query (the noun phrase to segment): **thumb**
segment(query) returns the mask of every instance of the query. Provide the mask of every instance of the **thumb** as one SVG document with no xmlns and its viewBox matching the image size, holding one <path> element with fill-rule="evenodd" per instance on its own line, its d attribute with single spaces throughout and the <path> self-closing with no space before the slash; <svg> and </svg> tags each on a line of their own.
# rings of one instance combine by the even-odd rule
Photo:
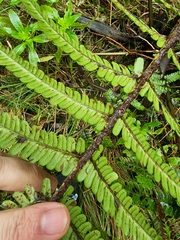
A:
<svg viewBox="0 0 180 240">
<path fill-rule="evenodd" d="M 19 240 L 21 239 L 26 240 L 57 240 L 61 238 L 67 231 L 69 226 L 70 219 L 68 210 L 65 206 L 59 203 L 51 202 L 47 203 L 43 203 L 34 205 L 19 209 L 14 209 L 2 211 L 0 213 L 0 240 Z"/>
</svg>

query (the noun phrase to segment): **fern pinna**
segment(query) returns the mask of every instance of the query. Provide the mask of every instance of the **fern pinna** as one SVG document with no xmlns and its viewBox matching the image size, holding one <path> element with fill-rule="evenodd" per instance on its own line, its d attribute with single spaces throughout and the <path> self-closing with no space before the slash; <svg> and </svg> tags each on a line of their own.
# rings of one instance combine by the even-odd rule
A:
<svg viewBox="0 0 180 240">
<path fill-rule="evenodd" d="M 36 163 L 50 170 L 61 171 L 67 178 L 57 192 L 48 198 L 49 201 L 60 201 L 68 206 L 71 217 L 71 226 L 64 239 L 105 239 L 100 231 L 88 221 L 88 216 L 83 215 L 81 207 L 72 205 L 68 197 L 73 191 L 71 185 L 75 179 L 93 193 L 105 213 L 109 214 L 110 218 L 114 220 L 117 227 L 122 229 L 123 235 L 135 239 L 162 239 L 161 234 L 149 222 L 140 207 L 133 202 L 133 200 L 119 180 L 118 172 L 113 169 L 109 160 L 104 154 L 105 148 L 102 143 L 104 138 L 111 133 L 116 137 L 121 137 L 121 141 L 125 149 L 131 149 L 143 168 L 150 174 L 157 183 L 161 183 L 163 189 L 171 195 L 180 205 L 180 189 L 179 178 L 175 171 L 153 147 L 143 134 L 141 127 L 137 125 L 137 119 L 133 117 L 130 107 L 138 96 L 145 97 L 153 104 L 154 109 L 158 112 L 162 110 L 164 118 L 176 134 L 180 137 L 180 130 L 178 122 L 171 115 L 159 96 L 153 74 L 166 54 L 170 54 L 178 69 L 179 65 L 171 50 L 180 38 L 180 26 L 176 27 L 167 40 L 161 35 L 131 14 L 120 4 L 116 0 L 112 0 L 116 7 L 122 11 L 138 26 L 141 31 L 148 33 L 161 49 L 147 69 L 143 71 L 143 67 L 135 63 L 135 75 L 127 67 L 115 62 L 110 62 L 94 54 L 76 41 L 71 39 L 68 34 L 61 30 L 60 26 L 49 18 L 45 10 L 34 1 L 22 0 L 23 5 L 31 16 L 36 19 L 41 30 L 53 44 L 69 55 L 72 60 L 90 72 L 94 72 L 99 81 L 108 83 L 114 87 L 120 86 L 124 95 L 124 101 L 117 107 L 110 103 L 105 103 L 91 98 L 87 95 L 69 87 L 48 76 L 41 70 L 31 65 L 13 52 L 0 44 L 0 65 L 5 67 L 30 89 L 48 99 L 50 104 L 58 107 L 73 115 L 75 119 L 84 121 L 91 126 L 97 134 L 89 148 L 82 137 L 75 138 L 71 136 L 67 137 L 62 134 L 58 135 L 44 130 L 40 130 L 38 126 L 29 126 L 28 122 L 18 117 L 8 113 L 0 113 L 0 147 L 13 156 L 17 155 L 31 163 Z M 32 188 L 26 186 L 25 191 L 28 198 L 21 193 L 14 193 L 13 197 L 17 203 L 20 196 L 23 200 L 24 205 L 18 204 L 8 201 L 2 203 L 3 208 L 23 207 L 36 202 L 34 197 L 36 194 Z M 143 59 L 138 60 L 143 64 Z"/>
</svg>

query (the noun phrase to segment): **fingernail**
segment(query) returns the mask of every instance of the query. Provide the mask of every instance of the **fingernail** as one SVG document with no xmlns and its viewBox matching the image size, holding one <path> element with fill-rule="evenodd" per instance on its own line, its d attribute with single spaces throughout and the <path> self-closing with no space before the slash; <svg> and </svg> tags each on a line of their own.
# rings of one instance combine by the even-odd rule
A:
<svg viewBox="0 0 180 240">
<path fill-rule="evenodd" d="M 68 223 L 68 218 L 67 213 L 64 207 L 60 207 L 58 208 L 52 209 L 45 212 L 42 217 L 41 220 L 41 225 L 42 231 L 46 234 L 50 235 L 57 234 L 63 232 L 66 227 Z"/>
</svg>

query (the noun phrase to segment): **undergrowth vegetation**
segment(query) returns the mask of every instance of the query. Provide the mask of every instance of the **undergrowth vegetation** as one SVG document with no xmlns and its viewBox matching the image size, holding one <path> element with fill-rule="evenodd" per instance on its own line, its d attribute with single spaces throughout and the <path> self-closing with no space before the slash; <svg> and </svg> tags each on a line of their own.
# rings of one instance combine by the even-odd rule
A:
<svg viewBox="0 0 180 240">
<path fill-rule="evenodd" d="M 49 180 L 44 180 L 41 194 L 35 192 L 32 186 L 26 186 L 24 193 L 16 192 L 11 196 L 5 192 L 1 194 L 1 208 L 6 209 L 26 206 L 37 202 L 37 198 L 43 196 L 48 201 L 60 201 L 68 206 L 71 216 L 71 226 L 64 239 L 153 239 L 180 239 L 180 139 L 180 128 L 179 124 L 180 112 L 180 65 L 179 61 L 180 45 L 180 28 L 178 20 L 180 16 L 180 6 L 178 1 L 149 0 L 149 5 L 144 1 L 104 1 L 57 1 L 14 0 L 10 1 L 0 1 L 0 72 L 1 76 L 0 85 L 0 149 L 13 156 L 17 155 L 33 164 L 39 164 L 53 174 L 61 172 L 66 178 L 57 192 L 51 195 Z M 75 207 L 74 200 L 69 198 L 74 190 L 72 184 L 78 182 L 79 196 Z M 90 26 L 98 24 L 103 21 L 101 31 L 94 32 Z M 111 36 L 106 36 L 103 30 L 111 25 Z M 119 30 L 118 35 L 124 40 L 120 41 L 113 34 L 113 29 Z M 89 19 L 87 23 L 82 22 L 84 16 Z"/>
</svg>

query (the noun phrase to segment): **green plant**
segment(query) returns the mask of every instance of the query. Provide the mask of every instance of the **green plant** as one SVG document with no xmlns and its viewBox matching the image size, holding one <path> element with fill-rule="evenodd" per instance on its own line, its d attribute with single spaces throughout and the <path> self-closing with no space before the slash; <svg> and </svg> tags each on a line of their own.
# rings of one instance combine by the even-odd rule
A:
<svg viewBox="0 0 180 240">
<path fill-rule="evenodd" d="M 40 60 L 34 46 L 34 43 L 44 43 L 48 41 L 45 34 L 41 34 L 37 35 L 38 27 L 38 26 L 37 22 L 33 23 L 29 25 L 24 28 L 23 24 L 17 14 L 11 9 L 8 14 L 9 18 L 3 17 L 0 19 L 1 29 L 2 35 L 5 35 L 10 36 L 23 42 L 17 45 L 17 46 L 13 48 L 13 51 L 18 55 L 22 54 L 25 50 L 27 46 L 28 48 L 28 55 L 29 61 L 32 65 L 37 66 L 37 63 L 41 61 Z M 66 32 L 70 37 L 77 41 L 78 41 L 78 39 L 76 35 L 71 29 L 75 27 L 81 27 L 83 26 L 77 23 L 76 24 L 77 19 L 82 15 L 80 14 L 73 14 L 72 11 L 72 2 L 68 1 L 66 5 L 67 5 L 67 10 L 65 9 L 63 17 L 60 17 L 57 10 L 54 8 L 47 5 L 43 5 L 43 8 L 49 18 L 54 19 L 61 27 L 62 31 Z M 11 1 L 11 5 L 15 5 L 21 2 L 22 1 Z M 59 48 L 59 50 L 56 54 L 56 57 L 60 59 L 61 52 Z M 50 1 L 49 1 L 49 3 L 55 3 Z"/>
<path fill-rule="evenodd" d="M 45 35 L 43 34 L 41 34 L 34 36 L 36 30 L 37 31 L 38 30 L 37 23 L 31 24 L 27 26 L 24 28 L 22 23 L 20 19 L 16 13 L 11 9 L 10 11 L 9 9 L 9 18 L 12 25 L 12 28 L 8 27 L 5 26 L 1 28 L 1 31 L 3 31 L 8 35 L 23 42 L 17 45 L 13 50 L 17 55 L 19 55 L 23 53 L 26 47 L 28 47 L 28 55 L 29 61 L 32 65 L 36 66 L 38 61 L 40 61 L 38 56 L 35 50 L 34 46 L 34 42 L 39 43 L 43 43 L 47 42 L 47 39 Z"/>
<path fill-rule="evenodd" d="M 147 194 L 152 193 L 152 187 L 156 184 L 156 192 L 159 188 L 177 201 L 178 206 L 180 202 L 180 188 L 178 172 L 174 167 L 167 162 L 167 157 L 157 142 L 154 148 L 155 137 L 159 136 L 161 131 L 159 121 L 155 121 L 148 125 L 141 124 L 145 121 L 133 112 L 138 104 L 135 100 L 147 99 L 152 105 L 152 111 L 162 114 L 161 120 L 166 123 L 176 136 L 180 138 L 180 129 L 178 121 L 170 112 L 159 94 L 159 89 L 153 78 L 154 74 L 165 55 L 171 53 L 180 36 L 180 29 L 178 25 L 168 39 L 146 25 L 146 23 L 139 20 L 116 1 L 112 0 L 116 7 L 121 10 L 144 32 L 148 33 L 160 49 L 149 66 L 144 70 L 144 59 L 138 58 L 135 62 L 133 69 L 115 62 L 110 62 L 93 53 L 67 34 L 65 30 L 56 22 L 49 18 L 46 9 L 34 1 L 22 0 L 21 2 L 32 17 L 37 20 L 38 27 L 52 43 L 64 52 L 77 64 L 83 67 L 89 72 L 95 72 L 99 82 L 105 83 L 109 86 L 121 87 L 119 99 L 114 99 L 111 91 L 109 94 L 110 102 L 106 103 L 92 98 L 85 94 L 51 78 L 38 68 L 33 66 L 12 51 L 0 44 L 0 65 L 4 66 L 16 77 L 30 89 L 48 99 L 51 105 L 63 109 L 77 120 L 84 122 L 93 132 L 94 136 L 93 141 L 87 142 L 83 135 L 80 137 L 66 136 L 62 134 L 49 133 L 44 130 L 39 130 L 38 126 L 30 126 L 27 121 L 8 113 L 0 113 L 0 148 L 12 155 L 18 155 L 32 163 L 36 162 L 50 170 L 61 171 L 63 175 L 68 176 L 58 191 L 51 197 L 50 201 L 61 201 L 68 206 L 71 216 L 71 227 L 64 239 L 105 239 L 100 230 L 96 230 L 97 227 L 86 221 L 87 216 L 82 213 L 82 208 L 78 206 L 74 207 L 64 200 L 69 193 L 69 187 L 75 179 L 91 192 L 101 206 L 103 213 L 108 215 L 114 221 L 117 228 L 122 229 L 123 237 L 137 239 L 162 239 L 166 233 L 170 235 L 171 228 L 167 227 L 161 232 L 161 227 L 164 223 L 168 224 L 165 218 L 158 211 L 158 193 L 155 193 L 158 218 L 151 208 L 151 218 L 147 209 L 138 206 L 137 201 L 132 195 L 119 174 L 120 168 L 114 168 L 106 153 L 110 149 L 117 149 L 121 146 L 121 153 L 129 159 L 124 165 L 124 170 L 128 161 L 140 171 L 135 178 L 138 182 L 132 184 L 132 190 L 135 186 L 137 191 L 148 188 Z M 178 69 L 179 63 L 173 57 L 174 64 Z M 30 204 L 25 199 L 23 206 Z M 143 180 L 151 175 L 147 183 Z M 172 82 L 179 80 L 175 75 Z M 136 187 L 143 182 L 141 188 Z M 112 231 L 108 232 L 110 239 Z M 122 158 L 118 159 L 122 165 Z M 157 78 L 158 84 L 162 81 Z M 156 222 L 159 217 L 160 223 Z M 128 175 L 130 171 L 124 172 Z"/>
<path fill-rule="evenodd" d="M 78 23 L 77 24 L 77 19 L 82 15 L 80 14 L 73 14 L 72 9 L 73 11 L 73 8 L 72 1 L 70 0 L 65 4 L 67 5 L 67 9 L 64 10 L 64 15 L 65 16 L 61 17 L 56 9 L 46 5 L 43 6 L 43 11 L 44 9 L 48 17 L 56 21 L 58 25 L 60 25 L 62 31 L 67 33 L 69 36 L 70 37 L 77 41 L 78 41 L 78 39 L 76 35 L 72 30 L 74 27 L 78 27 L 82 26 Z"/>
</svg>

